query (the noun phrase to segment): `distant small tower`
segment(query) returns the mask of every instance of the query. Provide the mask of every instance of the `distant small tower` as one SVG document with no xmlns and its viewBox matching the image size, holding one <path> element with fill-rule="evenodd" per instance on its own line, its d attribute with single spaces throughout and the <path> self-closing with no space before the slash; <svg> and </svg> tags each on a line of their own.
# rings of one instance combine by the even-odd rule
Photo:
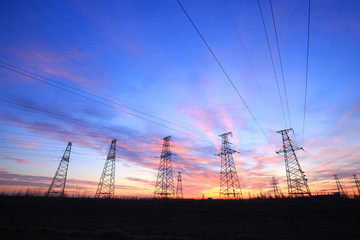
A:
<svg viewBox="0 0 360 240">
<path fill-rule="evenodd" d="M 225 199 L 238 199 L 242 198 L 242 193 L 234 161 L 232 154 L 238 151 L 232 150 L 231 144 L 229 140 L 229 136 L 233 136 L 231 132 L 229 132 L 219 135 L 222 139 L 222 144 L 220 153 L 215 155 L 222 157 L 221 158 L 220 181 L 220 198 L 225 196 Z"/>
<path fill-rule="evenodd" d="M 346 197 L 347 195 L 347 194 L 343 188 L 343 186 L 342 186 L 340 181 L 337 175 L 334 175 L 334 177 L 337 187 L 339 193 L 342 197 Z"/>
<path fill-rule="evenodd" d="M 115 173 L 116 151 L 116 139 L 113 139 L 111 143 L 109 151 L 107 157 L 99 183 L 97 189 L 95 196 L 97 198 L 111 198 L 114 196 L 115 186 Z"/>
<path fill-rule="evenodd" d="M 354 180 L 357 188 L 358 194 L 359 197 L 360 195 L 360 184 L 358 179 L 356 175 L 353 175 Z"/>
<path fill-rule="evenodd" d="M 311 193 L 307 183 L 307 180 L 304 173 L 301 168 L 299 162 L 295 153 L 295 151 L 301 149 L 293 146 L 291 141 L 287 133 L 294 130 L 291 128 L 289 129 L 285 129 L 276 132 L 282 135 L 283 147 L 282 149 L 276 152 L 277 154 L 282 153 L 284 154 L 285 163 L 286 169 L 288 192 L 290 197 L 298 197 L 311 196 Z"/>
<path fill-rule="evenodd" d="M 182 183 L 181 173 L 179 170 L 178 174 L 177 185 L 176 195 L 176 199 L 183 199 Z"/>
<path fill-rule="evenodd" d="M 51 183 L 48 190 L 47 195 L 48 196 L 64 197 L 64 193 L 67 175 L 68 168 L 71 150 L 72 144 L 73 143 L 70 142 L 69 141 L 64 153 L 57 170 Z"/>
<path fill-rule="evenodd" d="M 156 182 L 154 194 L 154 198 L 164 198 L 162 199 L 172 198 L 174 195 L 174 184 L 172 166 L 171 157 L 173 154 L 170 150 L 170 146 L 171 136 L 168 136 L 163 139 L 164 140 L 161 154 L 159 168 Z"/>
<path fill-rule="evenodd" d="M 277 180 L 273 177 L 272 178 L 272 183 L 274 194 L 274 198 L 279 198 L 281 197 L 280 192 L 278 188 L 278 184 Z"/>
</svg>

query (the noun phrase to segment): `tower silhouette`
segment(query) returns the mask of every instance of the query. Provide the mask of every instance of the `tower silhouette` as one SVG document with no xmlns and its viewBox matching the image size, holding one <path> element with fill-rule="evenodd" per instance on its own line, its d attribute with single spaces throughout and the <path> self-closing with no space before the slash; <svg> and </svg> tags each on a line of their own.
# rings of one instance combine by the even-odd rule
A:
<svg viewBox="0 0 360 240">
<path fill-rule="evenodd" d="M 100 179 L 95 196 L 97 198 L 111 198 L 114 196 L 115 186 L 115 173 L 116 151 L 116 139 L 113 139 L 111 143 L 110 147 Z"/>
<path fill-rule="evenodd" d="M 337 187 L 339 193 L 342 197 L 346 197 L 347 195 L 347 194 L 343 188 L 343 187 L 337 175 L 334 175 L 334 177 Z"/>
<path fill-rule="evenodd" d="M 63 197 L 64 195 L 65 186 L 66 182 L 68 168 L 72 144 L 73 143 L 69 142 L 65 150 L 62 158 L 52 181 L 49 187 L 47 194 L 49 196 Z"/>
<path fill-rule="evenodd" d="M 159 168 L 156 182 L 154 194 L 154 198 L 172 198 L 174 195 L 174 184 L 172 168 L 172 164 L 171 157 L 173 154 L 170 150 L 170 146 L 171 136 L 168 136 L 163 139 L 163 145 L 160 160 Z"/>
<path fill-rule="evenodd" d="M 182 183 L 182 180 L 181 173 L 179 170 L 178 175 L 177 184 L 176 195 L 176 199 L 183 199 Z"/>
<path fill-rule="evenodd" d="M 356 175 L 353 175 L 353 177 L 355 182 L 356 188 L 357 186 L 358 196 L 360 196 L 360 183 Z"/>
<path fill-rule="evenodd" d="M 274 193 L 274 197 L 276 198 L 280 198 L 281 197 L 280 192 L 278 188 L 278 184 L 277 180 L 273 177 L 272 178 L 272 184 Z"/>
<path fill-rule="evenodd" d="M 221 160 L 220 179 L 220 198 L 224 197 L 226 199 L 238 199 L 242 198 L 242 193 L 234 161 L 232 154 L 237 151 L 233 150 L 229 141 L 229 136 L 233 136 L 231 132 L 230 132 L 219 135 L 222 139 L 222 144 L 220 153 L 215 155 L 220 156 Z"/>
<path fill-rule="evenodd" d="M 311 196 L 311 193 L 307 183 L 308 180 L 305 177 L 305 175 L 300 166 L 299 162 L 295 153 L 296 150 L 303 149 L 298 147 L 294 147 L 287 133 L 294 130 L 292 128 L 288 129 L 284 129 L 276 132 L 282 135 L 283 149 L 276 152 L 277 154 L 281 153 L 285 154 L 284 155 L 286 170 L 288 190 L 289 197 L 298 197 Z"/>
</svg>

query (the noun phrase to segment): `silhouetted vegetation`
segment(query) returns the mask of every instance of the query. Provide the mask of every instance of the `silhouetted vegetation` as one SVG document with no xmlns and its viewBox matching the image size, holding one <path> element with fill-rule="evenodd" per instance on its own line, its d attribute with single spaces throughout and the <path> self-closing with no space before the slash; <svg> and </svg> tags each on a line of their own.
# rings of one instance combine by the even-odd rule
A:
<svg viewBox="0 0 360 240">
<path fill-rule="evenodd" d="M 326 199 L 260 199 L 233 201 L 211 200 L 198 200 L 106 199 L 80 198 L 51 198 L 36 196 L 10 196 L 2 195 L 0 199 L 1 216 L 0 231 L 3 239 L 356 239 L 358 235 L 358 217 L 360 213 L 360 199 L 344 199 L 340 198 Z"/>
</svg>

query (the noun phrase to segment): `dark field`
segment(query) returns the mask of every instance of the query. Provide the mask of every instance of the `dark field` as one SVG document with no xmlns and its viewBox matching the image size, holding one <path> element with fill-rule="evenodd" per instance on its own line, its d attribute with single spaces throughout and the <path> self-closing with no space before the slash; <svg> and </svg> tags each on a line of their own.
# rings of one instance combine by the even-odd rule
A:
<svg viewBox="0 0 360 240">
<path fill-rule="evenodd" d="M 312 199 L 280 199 L 229 201 L 207 200 L 185 200 L 179 201 L 100 199 L 67 198 L 63 199 L 36 197 L 0 196 L 0 223 L 1 239 L 136 239 L 359 239 L 359 233 L 360 199 L 342 199 L 318 200 Z"/>
</svg>

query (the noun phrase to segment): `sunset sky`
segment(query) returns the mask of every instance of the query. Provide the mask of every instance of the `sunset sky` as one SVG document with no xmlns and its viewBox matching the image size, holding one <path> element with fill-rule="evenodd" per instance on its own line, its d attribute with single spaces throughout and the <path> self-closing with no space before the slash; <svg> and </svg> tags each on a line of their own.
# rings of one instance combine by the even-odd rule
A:
<svg viewBox="0 0 360 240">
<path fill-rule="evenodd" d="M 311 191 L 335 191 L 336 186 L 333 175 L 337 174 L 350 195 L 355 189 L 353 174 L 360 176 L 360 2 L 323 0 L 311 2 L 311 10 L 307 104 L 304 136 L 303 131 L 307 45 L 308 1 L 292 0 L 272 0 L 286 87 L 289 110 L 288 114 L 279 58 L 269 0 L 260 0 L 275 66 L 284 110 L 283 114 L 263 25 L 257 1 L 215 0 L 180 0 L 183 6 L 234 84 L 264 132 L 259 127 L 176 0 L 66 1 L 3 1 L 0 11 L 0 191 L 9 193 L 28 190 L 47 191 L 68 142 L 73 142 L 67 180 L 66 193 L 72 195 L 77 189 L 84 195 L 94 195 L 112 139 L 117 139 L 116 196 L 152 197 L 154 190 L 163 138 L 171 134 L 172 140 L 174 183 L 178 172 L 182 171 L 184 198 L 219 197 L 220 158 L 214 155 L 219 152 L 221 144 L 220 134 L 232 131 L 233 148 L 241 153 L 233 155 L 244 197 L 262 192 L 271 193 L 271 177 L 277 178 L 282 193 L 287 194 L 284 158 L 274 152 L 282 148 L 281 136 L 276 131 L 291 127 L 295 130 L 290 136 L 297 147 L 304 147 L 305 151 L 297 151 L 299 161 L 308 178 Z"/>
</svg>

